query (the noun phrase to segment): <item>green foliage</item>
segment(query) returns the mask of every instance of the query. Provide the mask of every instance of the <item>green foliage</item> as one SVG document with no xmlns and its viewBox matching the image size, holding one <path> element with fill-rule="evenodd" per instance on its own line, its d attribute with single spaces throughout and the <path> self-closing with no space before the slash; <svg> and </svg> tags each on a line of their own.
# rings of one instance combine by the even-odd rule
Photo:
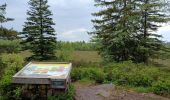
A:
<svg viewBox="0 0 170 100">
<path fill-rule="evenodd" d="M 5 3 L 4 5 L 0 5 L 0 23 L 9 22 L 7 21 L 12 21 L 14 19 L 10 18 L 6 18 L 5 13 L 6 15 L 6 7 L 7 5 Z"/>
<path fill-rule="evenodd" d="M 74 52 L 72 50 L 68 50 L 64 49 L 62 50 L 57 52 L 57 59 L 58 57 L 57 61 L 64 62 L 68 62 L 73 60 L 72 53 Z"/>
<path fill-rule="evenodd" d="M 59 61 L 63 61 L 68 62 L 72 60 L 73 60 L 72 54 L 74 50 L 71 46 L 72 45 L 66 45 L 63 43 L 62 45 L 61 42 L 57 43 L 61 46 L 56 47 L 59 49 L 57 53 L 58 62 Z"/>
<path fill-rule="evenodd" d="M 75 84 L 78 83 L 76 84 L 81 84 L 83 86 L 89 86 L 96 83 L 95 80 L 87 79 L 88 78 L 83 78 L 83 79 L 76 81 Z"/>
<path fill-rule="evenodd" d="M 159 95 L 170 96 L 170 79 L 168 80 L 159 80 L 159 81 L 154 83 L 153 86 L 153 92 Z"/>
<path fill-rule="evenodd" d="M 18 32 L 12 29 L 8 29 L 1 27 L 0 30 L 0 39 L 9 40 L 14 40 L 19 38 L 18 35 L 20 34 Z"/>
<path fill-rule="evenodd" d="M 107 66 L 106 66 L 104 70 L 106 74 L 106 78 L 105 81 L 108 82 L 112 82 L 117 84 L 118 85 L 122 85 L 126 87 L 129 87 L 138 92 L 145 92 L 145 93 L 149 92 L 153 92 L 156 94 L 167 96 L 170 96 L 170 74 L 163 70 L 161 70 L 158 68 L 154 66 L 148 66 L 144 64 L 135 64 L 130 61 L 129 62 L 117 63 L 112 63 Z"/>
<path fill-rule="evenodd" d="M 76 68 L 72 70 L 71 77 L 73 81 L 85 79 L 95 80 L 96 83 L 103 83 L 105 79 L 105 74 L 101 68 L 83 68 L 79 67 L 81 68 Z"/>
<path fill-rule="evenodd" d="M 62 50 L 63 49 L 67 50 L 70 49 L 68 50 L 72 49 L 70 50 L 81 51 L 95 51 L 97 47 L 96 44 L 97 43 L 93 43 L 79 42 L 65 42 L 59 41 L 61 42 L 58 42 L 57 46 L 57 50 Z"/>
<path fill-rule="evenodd" d="M 150 93 L 152 91 L 152 87 L 129 87 L 131 88 L 137 92 L 140 93 Z"/>
<path fill-rule="evenodd" d="M 31 0 L 29 1 L 30 9 L 27 13 L 28 16 L 27 21 L 24 26 L 22 34 L 23 40 L 23 46 L 27 49 L 31 50 L 33 53 L 32 58 L 31 56 L 30 60 L 34 59 L 35 60 L 51 60 L 56 59 L 55 55 L 56 43 L 56 36 L 54 28 L 53 29 L 52 25 L 55 25 L 51 17 L 52 15 L 51 11 L 49 9 L 48 1 L 46 0 L 41 0 L 37 1 L 35 0 Z"/>
<path fill-rule="evenodd" d="M 164 50 L 161 51 L 161 54 L 159 58 L 162 59 L 170 59 L 170 43 L 164 43 Z"/>
<path fill-rule="evenodd" d="M 125 62 L 121 64 L 113 64 L 109 67 L 113 66 L 112 67 L 111 69 L 106 67 L 105 71 L 107 71 L 108 72 L 107 77 L 108 80 L 111 81 L 112 81 L 120 85 L 126 85 L 138 87 L 148 87 L 152 86 L 152 84 L 153 82 L 158 80 L 160 77 L 160 71 L 156 68 L 144 65 L 145 64 L 134 64 L 130 62 Z"/>
<path fill-rule="evenodd" d="M 0 39 L 0 53 L 18 53 L 21 49 L 20 40 L 4 40 Z"/>
<path fill-rule="evenodd" d="M 153 33 L 159 28 L 159 24 L 157 23 L 165 23 L 169 21 L 168 16 L 166 16 L 165 12 L 162 12 L 162 7 L 166 6 L 162 0 L 130 0 L 117 0 L 111 1 L 99 0 L 95 0 L 96 3 L 95 6 L 103 8 L 98 12 L 91 14 L 97 18 L 91 21 L 95 24 L 94 25 L 95 30 L 90 34 L 93 34 L 96 41 L 97 42 L 99 42 L 100 46 L 99 51 L 100 49 L 100 53 L 104 59 L 104 60 L 109 61 L 116 61 L 118 62 L 131 60 L 135 62 L 143 62 L 147 63 L 150 58 L 153 57 L 157 57 L 162 49 L 164 51 L 164 47 L 162 42 L 160 39 L 160 35 Z"/>
<path fill-rule="evenodd" d="M 71 77 L 73 82 L 75 81 L 84 85 L 86 85 L 98 83 L 114 83 L 117 85 L 123 86 L 138 92 L 147 93 L 152 92 L 159 95 L 170 96 L 170 91 L 169 93 L 170 87 L 170 81 L 169 83 L 170 77 L 170 73 L 160 69 L 161 68 L 151 65 L 147 65 L 142 63 L 140 64 L 133 63 L 132 61 L 126 61 L 128 62 L 116 63 L 111 63 L 103 65 L 105 67 L 98 67 L 95 65 L 96 67 L 92 67 L 92 65 L 80 67 L 74 67 L 71 73 Z"/>
<path fill-rule="evenodd" d="M 11 66 L 11 63 L 13 67 L 11 68 L 16 69 L 21 69 L 22 65 L 24 62 L 23 58 L 19 55 L 17 54 L 2 54 L 1 57 L 1 62 L 3 65 L 4 66 L 8 68 L 8 66 Z"/>
<path fill-rule="evenodd" d="M 68 89 L 67 93 L 58 95 L 56 96 L 50 96 L 49 95 L 48 100 L 74 100 L 75 92 L 75 87 L 72 85 L 70 85 Z"/>
<path fill-rule="evenodd" d="M 4 98 L 1 100 L 20 100 L 20 98 L 21 88 L 18 87 L 12 84 L 12 76 L 21 69 L 24 62 L 23 58 L 20 56 L 16 54 L 3 54 L 1 57 L 1 62 L 3 66 L 4 71 L 4 75 L 3 73 L 1 80 L 0 78 L 0 92 L 1 98 Z"/>
<path fill-rule="evenodd" d="M 61 42 L 61 41 L 57 43 L 57 59 L 58 57 L 57 61 L 65 61 L 69 62 L 68 61 L 80 60 L 82 59 L 78 59 L 80 58 L 76 56 L 81 56 L 81 52 L 82 53 L 90 52 L 90 54 L 94 54 L 93 53 L 89 51 L 97 50 L 95 48 L 95 43 L 91 43 L 79 42 Z M 88 55 L 85 55 L 81 58 L 86 59 L 86 58 L 84 57 Z M 90 60 L 90 57 L 89 58 Z"/>
</svg>

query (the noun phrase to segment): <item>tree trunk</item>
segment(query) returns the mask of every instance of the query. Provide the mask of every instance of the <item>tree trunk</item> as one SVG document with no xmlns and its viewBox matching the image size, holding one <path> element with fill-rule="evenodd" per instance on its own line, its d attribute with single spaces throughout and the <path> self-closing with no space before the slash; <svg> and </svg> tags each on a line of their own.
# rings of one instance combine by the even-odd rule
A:
<svg viewBox="0 0 170 100">
<path fill-rule="evenodd" d="M 147 13 L 147 9 L 145 9 L 144 14 L 144 36 L 145 40 L 147 37 L 147 17 L 148 17 Z M 148 0 L 145 0 L 144 4 L 147 4 L 148 2 Z"/>
</svg>

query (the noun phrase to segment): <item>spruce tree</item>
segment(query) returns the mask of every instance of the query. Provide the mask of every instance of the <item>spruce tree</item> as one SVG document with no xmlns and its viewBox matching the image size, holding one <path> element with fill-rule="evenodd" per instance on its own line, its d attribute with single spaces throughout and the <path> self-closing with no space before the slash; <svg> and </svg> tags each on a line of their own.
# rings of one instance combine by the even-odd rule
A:
<svg viewBox="0 0 170 100">
<path fill-rule="evenodd" d="M 11 30 L 7 31 L 8 29 L 5 28 L 2 26 L 2 24 L 9 21 L 13 21 L 14 19 L 11 18 L 8 18 L 6 17 L 6 7 L 8 5 L 5 4 L 0 6 L 0 23 L 1 25 L 0 25 L 0 39 L 9 39 L 9 38 L 6 38 L 6 37 L 9 37 L 10 34 L 12 36 L 12 33 L 14 37 L 14 34 L 15 34 L 16 38 L 18 34 L 15 34 L 15 33 L 18 33 Z M 10 39 L 12 39 L 10 38 Z M 14 38 L 13 39 L 14 39 Z"/>
<path fill-rule="evenodd" d="M 0 20 L 1 24 L 4 19 L 4 15 L 5 5 L 1 5 L 0 8 Z"/>
<path fill-rule="evenodd" d="M 160 35 L 154 34 L 153 31 L 155 31 L 156 32 L 159 26 L 158 24 L 160 23 L 164 23 L 168 20 L 166 16 L 162 11 L 161 13 L 161 9 L 164 5 L 164 3 L 160 0 L 95 0 L 96 4 L 96 6 L 98 6 L 102 8 L 103 9 L 98 12 L 92 14 L 97 18 L 91 21 L 94 23 L 94 28 L 95 28 L 94 32 L 91 32 L 95 37 L 98 42 L 100 42 L 100 52 L 105 59 L 111 61 L 123 61 L 132 60 L 136 62 L 146 62 L 150 59 L 149 58 L 154 56 L 163 48 L 162 41 L 159 40 Z"/>
<path fill-rule="evenodd" d="M 160 40 L 161 35 L 157 34 L 156 33 L 159 27 L 161 27 L 162 22 L 163 23 L 167 23 L 169 20 L 168 16 L 162 11 L 167 5 L 164 1 L 160 0 L 137 0 L 136 3 L 137 7 L 136 10 L 140 12 L 139 16 L 141 16 L 138 20 L 140 23 L 137 38 L 139 42 L 135 52 L 132 55 L 134 56 L 134 60 L 135 60 L 138 62 L 143 62 L 147 63 L 150 58 L 154 58 L 159 56 L 160 55 L 162 54 L 160 53 L 166 50 L 166 49 L 163 44 L 163 41 Z"/>
<path fill-rule="evenodd" d="M 14 20 L 15 19 L 9 18 L 8 18 L 5 16 L 6 12 L 6 6 L 8 5 L 5 4 L 3 5 L 1 5 L 0 8 L 0 22 L 1 24 L 6 22 Z M 2 24 L 1 27 L 2 29 Z"/>
<path fill-rule="evenodd" d="M 113 61 L 124 61 L 132 59 L 130 54 L 133 48 L 134 43 L 134 39 L 133 37 L 136 33 L 136 27 L 138 23 L 137 24 L 136 19 L 138 19 L 137 12 L 134 12 L 134 2 L 129 0 L 115 0 L 111 1 L 99 0 L 95 0 L 96 2 L 96 6 L 99 6 L 103 8 L 102 10 L 96 13 L 94 13 L 92 14 L 98 18 L 95 19 L 91 21 L 94 23 L 95 32 L 91 32 L 91 34 L 94 34 L 98 41 L 100 41 L 101 46 L 100 51 L 105 60 Z"/>
<path fill-rule="evenodd" d="M 22 34 L 23 38 L 24 41 L 22 42 L 25 46 L 24 47 L 32 51 L 34 55 L 30 58 L 37 60 L 48 60 L 55 59 L 56 40 L 56 36 L 54 28 L 53 29 L 52 25 L 55 25 L 51 17 L 52 16 L 52 12 L 49 9 L 50 6 L 47 3 L 49 2 L 46 0 L 31 0 L 29 1 L 30 9 L 27 13 L 28 17 L 26 22 L 25 23 Z"/>
</svg>

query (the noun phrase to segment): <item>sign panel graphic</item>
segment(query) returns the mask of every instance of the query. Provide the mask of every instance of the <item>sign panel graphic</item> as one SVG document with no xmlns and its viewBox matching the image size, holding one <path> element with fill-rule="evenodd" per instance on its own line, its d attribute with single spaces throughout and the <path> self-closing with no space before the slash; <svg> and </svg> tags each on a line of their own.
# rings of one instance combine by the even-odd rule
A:
<svg viewBox="0 0 170 100">
<path fill-rule="evenodd" d="M 21 76 L 36 77 L 66 77 L 68 74 L 70 70 L 70 66 L 67 64 L 31 64 L 23 70 L 20 74 Z"/>
</svg>

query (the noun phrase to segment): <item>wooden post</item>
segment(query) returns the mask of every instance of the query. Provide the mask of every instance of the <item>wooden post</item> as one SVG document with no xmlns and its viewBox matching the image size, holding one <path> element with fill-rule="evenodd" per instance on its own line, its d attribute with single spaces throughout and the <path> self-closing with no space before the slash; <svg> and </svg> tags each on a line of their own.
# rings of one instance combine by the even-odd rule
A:
<svg viewBox="0 0 170 100">
<path fill-rule="evenodd" d="M 48 87 L 47 89 L 48 85 L 46 83 L 45 87 L 46 99 L 47 100 L 48 100 Z"/>
<path fill-rule="evenodd" d="M 35 91 L 36 97 L 34 98 L 38 99 L 39 94 L 38 93 L 38 85 L 35 85 Z"/>
</svg>

